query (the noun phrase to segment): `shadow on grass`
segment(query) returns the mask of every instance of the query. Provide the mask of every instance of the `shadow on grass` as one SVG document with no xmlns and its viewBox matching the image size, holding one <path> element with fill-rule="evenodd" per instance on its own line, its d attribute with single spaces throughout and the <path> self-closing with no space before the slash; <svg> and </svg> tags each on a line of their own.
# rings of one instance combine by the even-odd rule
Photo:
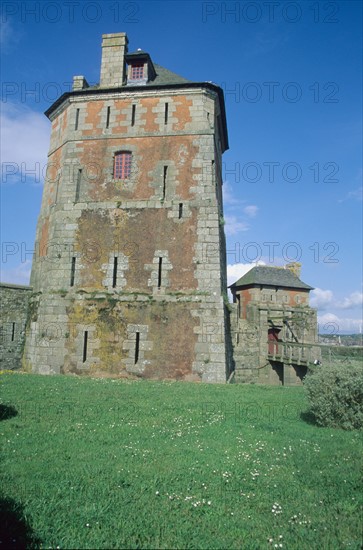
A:
<svg viewBox="0 0 363 550">
<path fill-rule="evenodd" d="M 18 415 L 18 411 L 17 410 L 14 406 L 10 405 L 0 404 L 0 421 L 9 419 Z"/>
<path fill-rule="evenodd" d="M 300 418 L 305 422 L 311 425 L 318 426 L 318 424 L 316 421 L 315 415 L 311 412 L 308 410 L 306 411 L 305 411 L 300 414 Z"/>
<path fill-rule="evenodd" d="M 0 515 L 1 519 L 0 528 L 0 547 L 6 549 L 10 548 L 19 549 L 34 549 L 40 547 L 41 542 L 35 535 L 24 516 L 23 507 L 11 498 L 0 498 Z"/>
</svg>

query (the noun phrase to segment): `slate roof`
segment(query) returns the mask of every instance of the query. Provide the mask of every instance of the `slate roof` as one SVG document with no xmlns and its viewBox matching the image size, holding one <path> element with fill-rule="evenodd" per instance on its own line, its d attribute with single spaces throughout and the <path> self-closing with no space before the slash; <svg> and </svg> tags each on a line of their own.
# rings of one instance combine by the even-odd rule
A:
<svg viewBox="0 0 363 550">
<path fill-rule="evenodd" d="M 313 288 L 300 280 L 290 269 L 266 266 L 257 266 L 254 267 L 238 280 L 229 287 L 230 288 L 244 287 L 256 285 L 263 285 L 283 287 L 303 289 L 308 290 L 312 290 Z"/>
<path fill-rule="evenodd" d="M 156 72 L 156 78 L 152 81 L 147 83 L 149 86 L 156 85 L 160 85 L 177 84 L 193 82 L 161 66 L 157 64 L 153 64 Z"/>
<path fill-rule="evenodd" d="M 194 83 L 194 81 L 189 80 L 161 66 L 157 64 L 153 64 L 156 73 L 156 77 L 154 79 L 147 82 L 147 87 L 154 86 L 163 86 L 181 84 Z M 87 93 L 91 90 L 101 90 L 100 84 L 98 83 L 87 87 L 77 92 Z M 127 89 L 127 84 L 121 87 Z M 133 84 L 133 89 L 135 86 Z"/>
</svg>

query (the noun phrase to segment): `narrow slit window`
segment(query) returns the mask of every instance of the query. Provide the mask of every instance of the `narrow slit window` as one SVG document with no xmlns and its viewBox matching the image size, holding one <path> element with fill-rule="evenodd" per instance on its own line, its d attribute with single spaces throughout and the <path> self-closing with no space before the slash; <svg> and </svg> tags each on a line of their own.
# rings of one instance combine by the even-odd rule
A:
<svg viewBox="0 0 363 550">
<path fill-rule="evenodd" d="M 106 128 L 109 128 L 110 119 L 110 115 L 111 107 L 109 106 L 107 107 L 106 124 Z"/>
<path fill-rule="evenodd" d="M 135 124 L 136 109 L 136 105 L 132 105 L 132 109 L 131 122 L 131 126 L 134 126 Z"/>
<path fill-rule="evenodd" d="M 164 122 L 165 126 L 168 122 L 168 112 L 169 108 L 168 107 L 168 103 L 165 103 L 164 120 Z"/>
<path fill-rule="evenodd" d="M 75 202 L 79 202 L 81 183 L 82 173 L 82 169 L 78 169 L 77 175 L 76 188 L 75 198 Z"/>
<path fill-rule="evenodd" d="M 72 257 L 71 270 L 70 282 L 70 286 L 72 287 L 74 286 L 75 276 L 76 261 L 76 257 Z"/>
<path fill-rule="evenodd" d="M 158 288 L 162 287 L 161 286 L 162 272 L 162 257 L 159 257 L 158 275 Z"/>
<path fill-rule="evenodd" d="M 135 347 L 135 352 L 134 363 L 137 364 L 139 359 L 140 338 L 140 333 L 138 332 L 136 332 Z"/>
<path fill-rule="evenodd" d="M 117 284 L 117 276 L 118 258 L 116 257 L 114 257 L 113 272 L 113 278 L 112 287 L 115 288 Z"/>
<path fill-rule="evenodd" d="M 13 322 L 12 325 L 11 340 L 12 341 L 14 341 L 15 337 L 15 322 Z"/>
<path fill-rule="evenodd" d="M 129 178 L 131 174 L 132 156 L 131 152 L 120 152 L 115 154 L 114 159 L 114 179 L 125 179 Z"/>
<path fill-rule="evenodd" d="M 85 363 L 87 359 L 87 355 L 88 337 L 88 331 L 84 331 L 83 349 L 83 363 Z"/>
<path fill-rule="evenodd" d="M 79 116 L 80 110 L 78 107 L 76 110 L 75 126 L 75 130 L 78 130 L 79 122 Z"/>
<path fill-rule="evenodd" d="M 164 166 L 163 175 L 163 199 L 165 199 L 166 193 L 166 186 L 167 178 L 168 166 Z"/>
<path fill-rule="evenodd" d="M 183 203 L 179 203 L 179 216 L 178 214 L 179 219 L 181 219 L 183 215 Z"/>
<path fill-rule="evenodd" d="M 58 199 L 59 183 L 59 178 L 56 183 L 55 195 L 54 204 L 56 204 Z"/>
</svg>

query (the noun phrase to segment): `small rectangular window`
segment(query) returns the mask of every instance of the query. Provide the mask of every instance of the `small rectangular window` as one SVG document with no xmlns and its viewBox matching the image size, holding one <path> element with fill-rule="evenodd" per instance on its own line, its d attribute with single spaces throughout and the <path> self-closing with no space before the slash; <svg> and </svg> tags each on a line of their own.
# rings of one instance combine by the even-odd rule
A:
<svg viewBox="0 0 363 550">
<path fill-rule="evenodd" d="M 77 202 L 79 201 L 81 185 L 82 171 L 82 169 L 78 169 L 77 176 L 76 187 L 75 198 L 75 202 Z"/>
<path fill-rule="evenodd" d="M 56 183 L 55 194 L 54 204 L 56 204 L 58 199 L 59 183 L 59 178 L 58 178 Z"/>
<path fill-rule="evenodd" d="M 106 127 L 108 130 L 109 126 L 110 118 L 110 113 L 111 107 L 109 106 L 107 108 L 106 123 Z"/>
<path fill-rule="evenodd" d="M 164 121 L 165 126 L 168 122 L 168 103 L 165 103 L 164 120 Z"/>
<path fill-rule="evenodd" d="M 181 219 L 183 215 L 183 203 L 179 203 L 179 216 L 178 214 L 179 219 Z"/>
<path fill-rule="evenodd" d="M 14 323 L 13 321 L 12 326 L 11 341 L 14 341 L 15 337 L 15 321 Z"/>
<path fill-rule="evenodd" d="M 132 105 L 132 111 L 131 122 L 131 126 L 134 126 L 135 124 L 136 107 L 136 105 Z"/>
<path fill-rule="evenodd" d="M 132 65 L 131 70 L 131 79 L 134 80 L 140 80 L 143 78 L 144 74 L 144 64 L 140 63 Z"/>
<path fill-rule="evenodd" d="M 75 130 L 78 130 L 79 120 L 79 114 L 80 110 L 78 107 L 76 110 L 75 126 Z"/>
<path fill-rule="evenodd" d="M 158 288 L 161 288 L 162 272 L 162 257 L 159 257 L 158 275 Z"/>
<path fill-rule="evenodd" d="M 166 193 L 166 186 L 167 178 L 168 166 L 164 166 L 163 175 L 163 197 L 161 198 L 165 199 Z"/>
<path fill-rule="evenodd" d="M 120 152 L 115 154 L 114 161 L 114 173 L 113 175 L 114 179 L 125 179 L 129 178 L 131 173 L 132 155 L 130 152 Z"/>
<path fill-rule="evenodd" d="M 138 332 L 136 332 L 135 347 L 135 351 L 134 364 L 137 364 L 139 359 L 139 355 L 140 339 L 140 333 Z"/>
<path fill-rule="evenodd" d="M 117 283 L 117 274 L 118 258 L 116 257 L 114 257 L 113 274 L 113 280 L 112 287 L 115 288 Z"/>
</svg>

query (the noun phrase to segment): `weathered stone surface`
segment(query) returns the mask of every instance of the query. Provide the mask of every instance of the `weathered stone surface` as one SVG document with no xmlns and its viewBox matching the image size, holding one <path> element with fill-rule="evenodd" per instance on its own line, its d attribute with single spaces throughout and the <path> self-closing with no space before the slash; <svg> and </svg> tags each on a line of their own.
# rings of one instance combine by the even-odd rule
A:
<svg viewBox="0 0 363 550">
<path fill-rule="evenodd" d="M 1 324 L 0 327 L 0 370 L 5 369 L 20 369 L 25 337 L 25 331 L 28 313 L 28 307 L 32 289 L 27 286 L 0 283 Z"/>
<path fill-rule="evenodd" d="M 47 110 L 52 123 L 48 169 L 36 236 L 37 244 L 31 279 L 34 295 L 25 350 L 25 368 L 41 373 L 64 372 L 84 374 L 203 380 L 210 382 L 225 382 L 231 368 L 228 320 L 222 295 L 226 290 L 226 269 L 223 232 L 218 224 L 222 214 L 220 158 L 225 147 L 222 95 L 210 84 L 146 86 L 144 81 L 128 87 L 131 72 L 124 67 L 128 38 L 122 33 L 103 36 L 103 45 L 100 89 L 91 91 L 77 78 L 76 90 L 62 103 Z M 122 180 L 114 178 L 114 155 L 126 150 L 132 157 L 130 174 Z M 145 60 L 146 77 L 152 73 L 150 62 Z"/>
</svg>

